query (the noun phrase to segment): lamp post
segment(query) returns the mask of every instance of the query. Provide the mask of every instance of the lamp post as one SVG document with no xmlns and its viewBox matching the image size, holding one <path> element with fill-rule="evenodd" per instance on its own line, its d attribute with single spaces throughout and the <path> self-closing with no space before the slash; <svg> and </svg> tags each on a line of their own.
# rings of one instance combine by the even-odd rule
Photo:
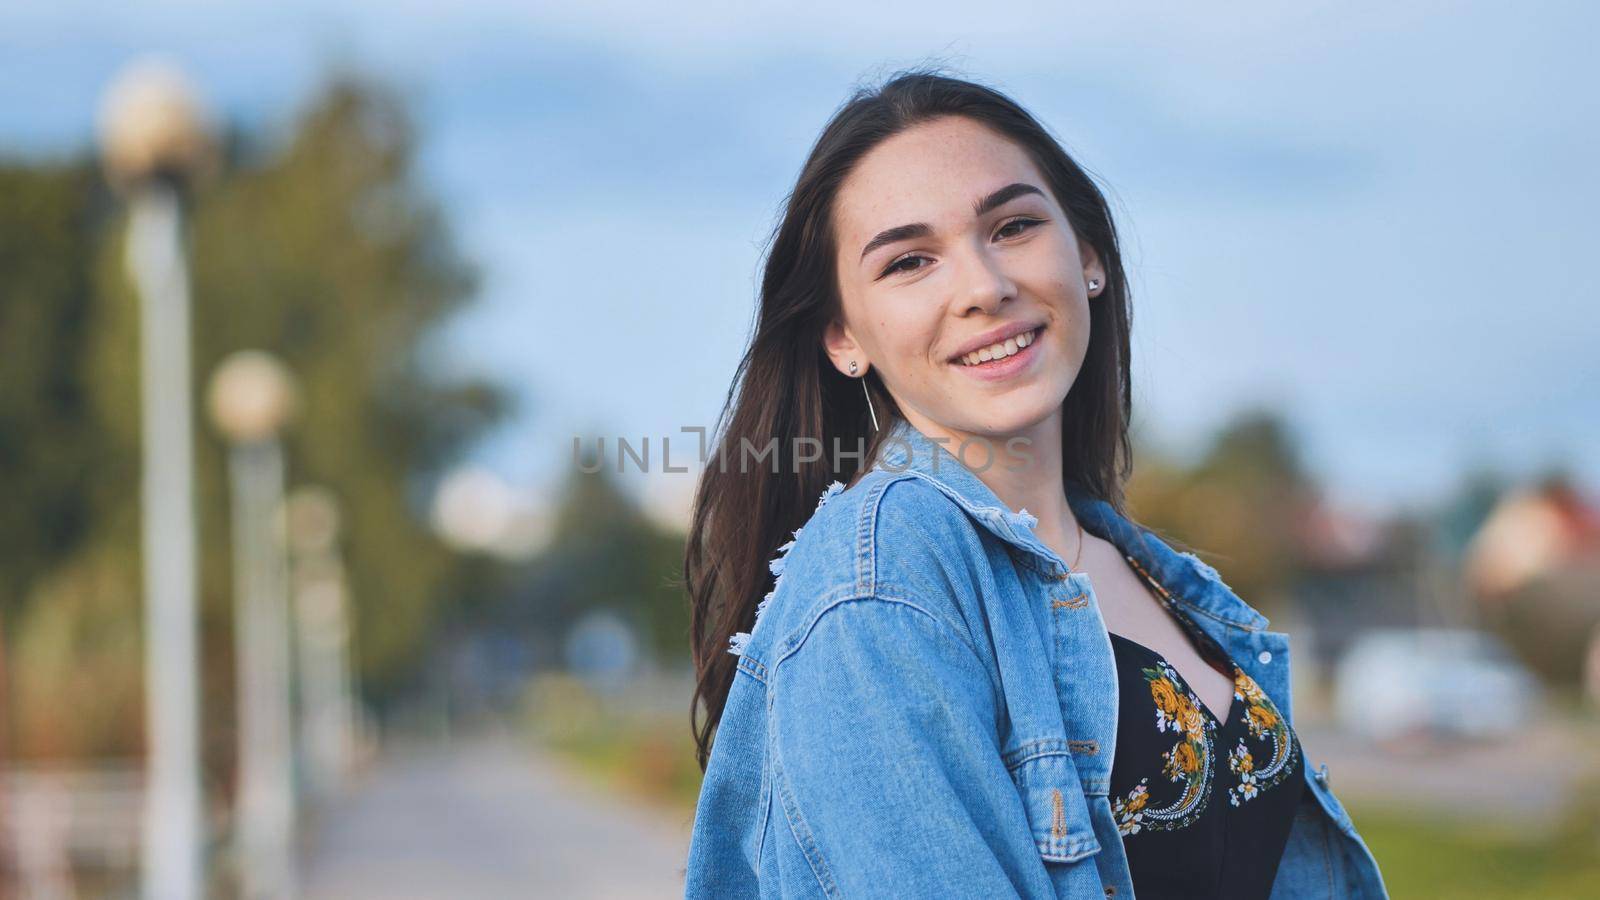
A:
<svg viewBox="0 0 1600 900">
<path fill-rule="evenodd" d="M 355 706 L 350 664 L 347 583 L 339 550 L 340 519 L 338 501 L 330 490 L 319 486 L 302 486 L 291 492 L 287 502 L 287 518 L 292 559 L 292 579 L 302 702 L 301 736 L 307 767 L 307 779 L 313 798 L 324 799 L 337 788 L 351 765 Z"/>
<path fill-rule="evenodd" d="M 259 351 L 239 351 L 221 362 L 211 380 L 208 405 L 217 430 L 228 440 L 234 551 L 236 673 L 238 684 L 239 786 L 236 821 L 236 844 L 240 875 L 240 896 L 248 900 L 278 900 L 295 895 L 293 750 L 291 712 L 291 666 L 284 505 L 284 466 L 278 434 L 293 412 L 294 392 L 291 374 L 274 357 Z"/>
<path fill-rule="evenodd" d="M 100 145 L 107 178 L 128 200 L 130 211 L 125 261 L 140 298 L 142 446 L 141 512 L 145 618 L 147 782 L 143 816 L 141 878 L 143 895 L 151 900 L 193 900 L 201 895 L 203 874 L 198 725 L 197 546 L 192 437 L 189 286 L 183 239 L 183 187 L 211 164 L 212 154 L 199 106 L 182 74 L 166 63 L 149 58 L 129 66 L 109 85 L 99 112 Z"/>
</svg>

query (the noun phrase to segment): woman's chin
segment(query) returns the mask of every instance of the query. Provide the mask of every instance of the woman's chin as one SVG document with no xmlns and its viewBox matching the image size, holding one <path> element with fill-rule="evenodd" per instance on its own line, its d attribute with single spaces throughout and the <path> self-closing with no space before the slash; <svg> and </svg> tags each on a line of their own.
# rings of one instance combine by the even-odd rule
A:
<svg viewBox="0 0 1600 900">
<path fill-rule="evenodd" d="M 1045 404 L 1032 404 L 1005 409 L 1004 414 L 997 416 L 992 408 L 972 410 L 971 414 L 959 417 L 961 421 L 967 422 L 969 427 L 956 429 L 977 438 L 993 440 L 1001 450 L 1005 441 L 1014 437 L 1030 435 L 1060 410 L 1059 401 L 1053 405 Z"/>
</svg>

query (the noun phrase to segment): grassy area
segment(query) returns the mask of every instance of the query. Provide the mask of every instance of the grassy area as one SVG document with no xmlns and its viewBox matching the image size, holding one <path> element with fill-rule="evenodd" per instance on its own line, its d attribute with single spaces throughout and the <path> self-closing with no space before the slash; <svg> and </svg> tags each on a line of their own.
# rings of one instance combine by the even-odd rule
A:
<svg viewBox="0 0 1600 900">
<path fill-rule="evenodd" d="M 694 756 L 695 747 L 685 711 L 677 715 L 647 714 L 612 707 L 574 678 L 563 676 L 544 676 L 535 680 L 529 689 L 526 721 L 531 734 L 543 745 L 608 787 L 680 811 L 692 811 L 697 800 L 702 776 Z"/>
<path fill-rule="evenodd" d="M 1513 898 L 1543 898 L 1549 900 L 1600 898 L 1600 790 L 1590 787 L 1574 799 L 1573 810 L 1563 822 L 1545 834 L 1529 836 L 1493 823 L 1493 810 L 1486 810 L 1483 823 L 1441 821 L 1421 818 L 1418 814 L 1393 810 L 1362 809 L 1351 803 L 1352 817 L 1380 865 L 1391 896 L 1399 900 L 1415 898 L 1451 898 L 1455 900 L 1509 900 Z"/>
</svg>

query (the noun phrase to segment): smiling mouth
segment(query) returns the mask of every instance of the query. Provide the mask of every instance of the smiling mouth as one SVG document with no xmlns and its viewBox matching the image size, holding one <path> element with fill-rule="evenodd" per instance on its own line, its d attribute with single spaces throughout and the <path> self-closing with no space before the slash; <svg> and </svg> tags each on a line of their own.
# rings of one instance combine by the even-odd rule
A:
<svg viewBox="0 0 1600 900">
<path fill-rule="evenodd" d="M 967 354 L 953 362 L 967 368 L 982 367 L 1003 360 L 1022 351 L 1035 341 L 1045 326 L 1041 325 L 1030 331 Z"/>
</svg>

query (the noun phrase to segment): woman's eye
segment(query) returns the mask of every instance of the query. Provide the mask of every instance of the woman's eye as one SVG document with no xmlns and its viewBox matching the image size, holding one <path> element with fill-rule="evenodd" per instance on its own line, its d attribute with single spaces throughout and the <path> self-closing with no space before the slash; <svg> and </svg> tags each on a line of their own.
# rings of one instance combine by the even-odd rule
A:
<svg viewBox="0 0 1600 900">
<path fill-rule="evenodd" d="M 884 271 L 880 277 L 890 275 L 902 271 L 910 272 L 922 267 L 920 266 L 908 266 L 905 264 L 914 262 L 926 260 L 927 257 L 916 255 L 901 258 L 890 264 Z"/>
<path fill-rule="evenodd" d="M 1031 227 L 1042 224 L 1041 220 L 1029 218 L 1021 218 L 1012 220 L 1001 227 L 996 235 L 1000 237 L 1014 236 Z M 1007 234 L 1007 230 L 1014 226 L 1019 226 L 1018 229 Z"/>
</svg>

